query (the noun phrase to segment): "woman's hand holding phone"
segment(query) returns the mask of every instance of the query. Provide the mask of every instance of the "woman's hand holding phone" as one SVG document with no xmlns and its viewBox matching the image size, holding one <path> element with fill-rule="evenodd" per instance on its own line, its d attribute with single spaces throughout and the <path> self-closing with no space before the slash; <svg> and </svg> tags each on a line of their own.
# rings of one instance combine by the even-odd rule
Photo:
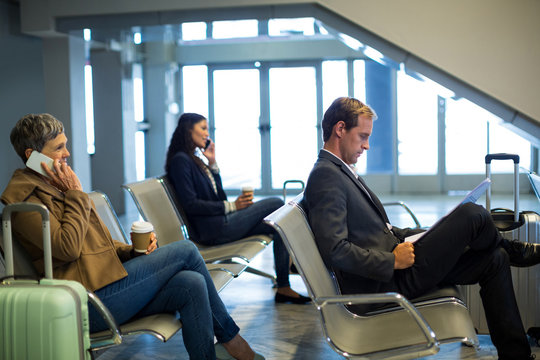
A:
<svg viewBox="0 0 540 360">
<path fill-rule="evenodd" d="M 64 161 L 60 162 L 59 160 L 55 159 L 53 164 L 54 172 L 47 168 L 45 170 L 50 179 L 51 184 L 56 187 L 60 190 L 64 192 L 68 190 L 76 190 L 83 191 L 82 186 L 77 176 L 68 164 Z"/>
<path fill-rule="evenodd" d="M 203 154 L 208 160 L 210 166 L 216 162 L 215 155 L 215 143 L 209 138 L 208 137 Z"/>
</svg>

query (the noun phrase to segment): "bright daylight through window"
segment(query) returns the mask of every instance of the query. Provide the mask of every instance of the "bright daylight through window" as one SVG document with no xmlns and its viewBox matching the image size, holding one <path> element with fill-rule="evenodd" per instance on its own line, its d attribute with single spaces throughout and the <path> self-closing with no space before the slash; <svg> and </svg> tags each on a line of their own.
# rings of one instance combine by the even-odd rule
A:
<svg viewBox="0 0 540 360">
<path fill-rule="evenodd" d="M 217 66 L 202 63 L 181 66 L 181 91 L 180 112 L 197 112 L 209 118 L 226 189 L 237 189 L 246 184 L 268 190 L 281 188 L 286 179 L 306 179 L 321 144 L 321 131 L 317 127 L 324 111 L 334 99 L 340 96 L 354 96 L 369 104 L 366 87 L 366 63 L 374 61 L 367 52 L 368 46 L 349 36 L 348 41 L 358 47 L 357 51 L 347 45 L 357 58 L 322 57 L 298 62 L 256 60 L 251 65 L 230 63 Z M 529 169 L 531 156 L 531 144 L 505 127 L 501 119 L 466 99 L 457 97 L 454 93 L 420 74 L 409 73 L 402 64 L 399 69 L 391 69 L 395 75 L 392 80 L 396 105 L 396 131 L 387 131 L 397 145 L 396 176 L 418 175 L 422 176 L 476 174 L 484 173 L 484 157 L 486 153 L 503 152 L 518 153 L 521 158 L 521 166 Z M 212 39 L 257 38 L 261 24 L 256 20 L 189 22 L 181 24 L 181 43 L 195 41 L 205 42 L 210 32 Z M 332 36 L 322 23 L 312 18 L 269 19 L 263 39 L 275 38 L 280 41 L 321 38 L 328 40 Z M 88 152 L 93 154 L 92 68 L 88 62 L 85 69 Z M 143 64 L 134 64 L 135 121 L 144 120 L 144 101 Z M 137 178 L 144 178 L 144 134 L 141 130 L 137 135 Z M 366 159 L 371 155 L 368 150 L 360 157 L 357 167 L 360 174 L 372 174 Z M 512 166 L 503 162 L 493 164 L 493 171 L 511 173 Z M 134 43 L 144 43 L 143 31 L 134 34 Z M 333 38 L 344 47 L 344 34 L 337 34 Z M 91 32 L 87 28 L 83 34 L 88 43 L 91 39 Z M 439 141 L 444 141 L 445 154 L 439 154 Z M 378 63 L 384 63 L 384 54 L 378 53 Z M 439 168 L 442 160 L 445 174 Z"/>
</svg>

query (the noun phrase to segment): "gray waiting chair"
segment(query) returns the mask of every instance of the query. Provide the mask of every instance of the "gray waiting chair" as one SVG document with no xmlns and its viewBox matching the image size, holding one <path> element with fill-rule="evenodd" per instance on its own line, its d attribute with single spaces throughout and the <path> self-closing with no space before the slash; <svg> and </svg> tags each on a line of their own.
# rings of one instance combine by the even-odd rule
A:
<svg viewBox="0 0 540 360">
<path fill-rule="evenodd" d="M 126 234 L 110 201 L 107 195 L 101 191 L 95 190 L 88 194 L 90 198 L 94 203 L 97 212 L 100 217 L 110 232 L 113 239 L 124 242 L 131 245 L 131 241 L 127 238 Z M 247 266 L 243 264 L 206 264 L 207 268 L 209 271 L 215 286 L 218 292 L 228 285 L 232 279 L 236 277 L 244 271 Z"/>
<path fill-rule="evenodd" d="M 163 177 L 149 178 L 141 181 L 122 185 L 132 197 L 142 217 L 153 224 L 160 245 L 179 240 L 191 240 L 185 218 L 183 218 L 175 199 Z M 218 262 L 236 262 L 236 259 L 241 259 L 246 265 L 271 242 L 271 237 L 264 235 L 256 235 L 225 244 L 213 246 L 206 246 L 195 243 L 205 261 L 209 263 Z M 244 271 L 275 280 L 275 277 L 257 269 L 247 266 Z"/>
<path fill-rule="evenodd" d="M 335 280 L 324 264 L 317 247 L 305 214 L 300 204 L 304 194 L 300 195 L 265 218 L 265 222 L 275 228 L 282 238 L 307 288 L 309 294 L 320 315 L 325 338 L 336 352 L 348 358 L 377 359 L 410 359 L 438 353 L 441 343 L 460 341 L 464 344 L 477 347 L 479 342 L 465 304 L 459 298 L 459 291 L 454 287 L 445 288 L 414 301 L 410 301 L 398 293 L 389 293 L 341 295 Z M 396 303 L 397 307 L 383 309 L 361 316 L 351 313 L 344 305 L 369 303 Z"/>
<path fill-rule="evenodd" d="M 95 190 L 88 193 L 89 198 L 93 201 L 96 210 L 99 216 L 109 231 L 113 239 L 123 242 L 127 244 L 131 244 L 130 240 L 127 236 L 113 207 L 111 202 L 106 194 L 98 190 Z"/>
</svg>

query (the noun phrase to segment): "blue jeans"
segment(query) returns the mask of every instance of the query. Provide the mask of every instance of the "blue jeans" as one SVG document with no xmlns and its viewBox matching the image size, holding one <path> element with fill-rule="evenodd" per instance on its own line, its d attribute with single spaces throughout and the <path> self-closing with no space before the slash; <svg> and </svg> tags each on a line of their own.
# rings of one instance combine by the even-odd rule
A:
<svg viewBox="0 0 540 360">
<path fill-rule="evenodd" d="M 240 330 L 228 313 L 217 292 L 203 260 L 195 245 L 189 241 L 178 241 L 159 248 L 150 254 L 137 257 L 124 263 L 128 276 L 100 289 L 95 292 L 111 312 L 119 325 L 131 319 L 153 314 L 167 312 L 173 313 L 178 311 L 183 325 L 182 334 L 185 346 L 191 359 L 215 359 L 214 334 L 219 342 L 229 342 Z M 94 308 L 90 305 L 90 324 L 92 332 L 105 329 L 106 325 Z"/>
<path fill-rule="evenodd" d="M 289 279 L 289 254 L 280 236 L 269 226 L 263 223 L 263 219 L 268 215 L 279 208 L 284 204 L 282 200 L 278 198 L 267 198 L 258 201 L 246 208 L 226 215 L 226 219 L 218 237 L 210 242 L 200 242 L 204 245 L 218 245 L 232 242 L 248 236 L 264 234 L 272 235 L 273 239 L 273 248 L 277 287 L 283 287 L 290 286 Z"/>
</svg>

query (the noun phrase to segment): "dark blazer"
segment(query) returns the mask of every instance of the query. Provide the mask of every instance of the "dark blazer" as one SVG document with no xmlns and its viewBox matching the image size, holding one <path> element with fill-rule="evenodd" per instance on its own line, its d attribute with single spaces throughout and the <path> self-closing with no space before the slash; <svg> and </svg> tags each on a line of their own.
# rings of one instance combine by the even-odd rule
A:
<svg viewBox="0 0 540 360">
<path fill-rule="evenodd" d="M 322 149 L 308 179 L 304 195 L 304 205 L 321 255 L 326 264 L 335 274 L 342 293 L 346 294 L 397 291 L 394 279 L 394 256 L 392 252 L 396 245 L 406 236 L 415 232 L 408 229 L 400 229 L 393 226 L 392 232 L 387 225 L 389 221 L 381 202 L 374 193 L 370 191 L 361 178 L 356 178 L 348 167 L 340 159 Z M 354 308 L 368 310 L 367 306 Z"/>
<path fill-rule="evenodd" d="M 169 169 L 167 176 L 175 190 L 178 201 L 187 217 L 191 228 L 196 234 L 189 234 L 194 237 L 194 240 L 203 243 L 203 244 L 218 236 L 225 221 L 225 207 L 223 201 L 228 199 L 223 189 L 220 175 L 212 173 L 217 186 L 218 194 L 214 190 L 210 180 L 207 175 L 195 162 L 189 155 L 183 152 L 179 152 L 170 160 Z"/>
</svg>

